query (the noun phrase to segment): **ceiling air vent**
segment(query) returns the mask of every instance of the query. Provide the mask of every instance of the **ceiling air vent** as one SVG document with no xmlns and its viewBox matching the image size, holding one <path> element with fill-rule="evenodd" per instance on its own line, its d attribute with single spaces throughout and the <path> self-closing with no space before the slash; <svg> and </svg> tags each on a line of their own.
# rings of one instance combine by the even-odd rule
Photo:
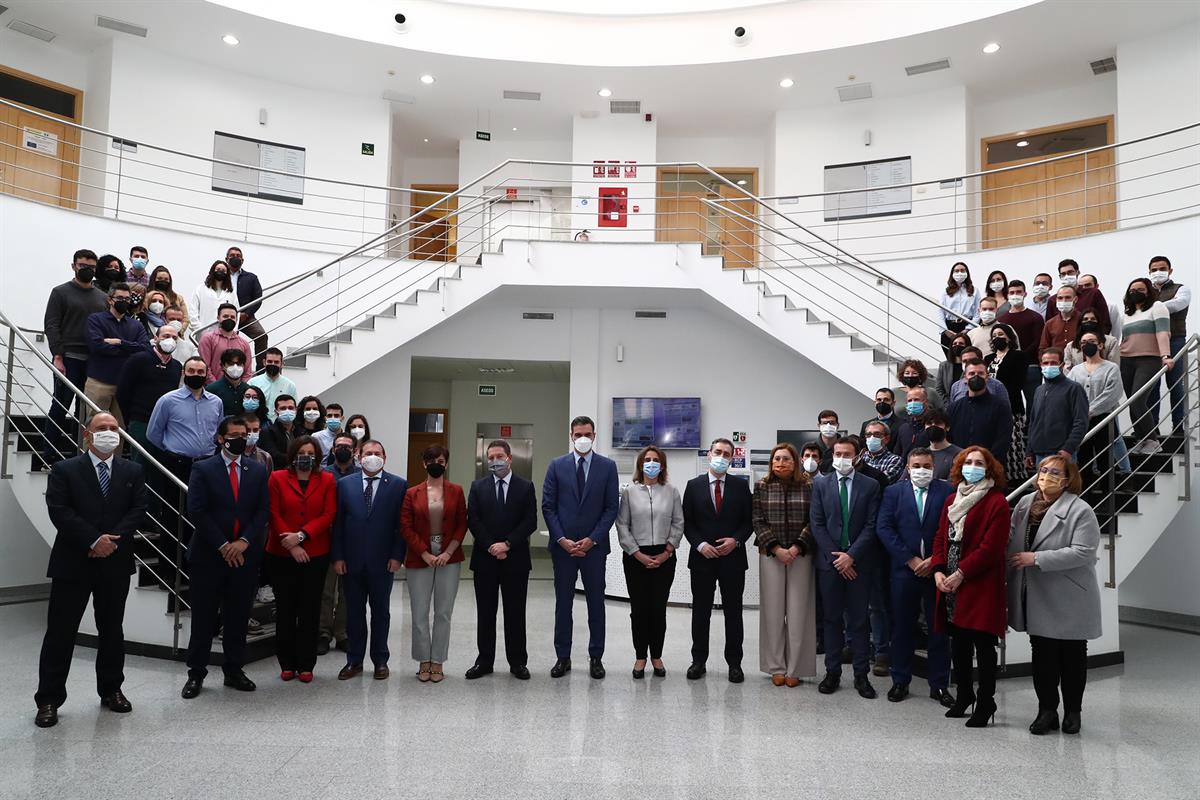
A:
<svg viewBox="0 0 1200 800">
<path fill-rule="evenodd" d="M 665 319 L 667 316 L 667 312 L 663 311 L 635 311 L 635 319 Z"/>
<path fill-rule="evenodd" d="M 1090 66 L 1094 75 L 1099 75 L 1116 71 L 1117 69 L 1115 58 L 1109 57 L 1090 62 Z"/>
<path fill-rule="evenodd" d="M 873 96 L 870 82 L 837 87 L 837 91 L 839 96 L 840 101 L 845 102 L 871 98 Z"/>
<path fill-rule="evenodd" d="M 503 90 L 503 99 L 514 100 L 541 101 L 541 93 L 537 92 L 510 90 Z"/>
<path fill-rule="evenodd" d="M 11 30 L 24 34 L 48 43 L 52 41 L 56 38 L 57 34 L 53 32 L 20 20 L 14 19 L 8 23 L 7 27 Z"/>
<path fill-rule="evenodd" d="M 610 103 L 610 113 L 615 114 L 641 114 L 641 102 L 629 100 L 612 100 Z"/>
<path fill-rule="evenodd" d="M 146 38 L 148 33 L 148 29 L 134 24 L 103 16 L 98 15 L 96 19 L 96 23 L 98 27 L 104 28 L 131 35 Z"/>
<path fill-rule="evenodd" d="M 913 76 L 947 69 L 951 68 L 949 60 L 944 58 L 939 60 L 917 65 L 905 67 L 906 75 Z"/>
<path fill-rule="evenodd" d="M 554 312 L 523 312 L 522 317 L 525 320 L 554 320 Z"/>
</svg>

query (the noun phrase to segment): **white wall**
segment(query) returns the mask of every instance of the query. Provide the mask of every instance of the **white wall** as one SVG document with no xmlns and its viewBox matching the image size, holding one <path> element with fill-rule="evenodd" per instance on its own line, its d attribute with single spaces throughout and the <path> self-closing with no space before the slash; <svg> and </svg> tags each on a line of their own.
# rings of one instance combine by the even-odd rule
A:
<svg viewBox="0 0 1200 800">
<path fill-rule="evenodd" d="M 631 160 L 641 165 L 657 161 L 657 123 L 645 121 L 641 114 L 608 114 L 588 119 L 578 114 L 574 119 L 572 161 L 587 164 L 597 160 L 620 160 L 622 169 L 621 177 L 594 178 L 591 166 L 572 167 L 572 229 L 590 229 L 594 241 L 655 241 L 655 223 L 656 170 L 640 167 L 635 178 L 624 178 L 624 162 Z M 599 225 L 599 190 L 605 187 L 624 187 L 628 193 L 627 226 L 606 228 Z"/>
<path fill-rule="evenodd" d="M 763 171 L 766 163 L 767 144 L 764 130 L 763 135 L 756 136 L 718 137 L 701 136 L 685 137 L 659 137 L 657 144 L 657 160 L 661 162 L 683 161 L 700 163 L 713 168 L 757 168 L 759 172 L 759 189 L 762 194 Z"/>
<path fill-rule="evenodd" d="M 49 546 L 28 520 L 12 492 L 10 481 L 0 481 L 0 518 L 4 521 L 0 541 L 0 589 L 38 584 L 48 582 L 45 576 L 50 550 Z"/>
</svg>

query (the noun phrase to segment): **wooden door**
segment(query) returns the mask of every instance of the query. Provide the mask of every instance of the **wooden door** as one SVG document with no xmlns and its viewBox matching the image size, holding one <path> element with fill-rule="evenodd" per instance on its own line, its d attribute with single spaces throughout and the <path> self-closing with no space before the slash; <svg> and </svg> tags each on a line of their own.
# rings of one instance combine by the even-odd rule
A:
<svg viewBox="0 0 1200 800">
<path fill-rule="evenodd" d="M 458 187 L 445 185 L 414 185 L 410 188 L 416 190 L 411 195 L 410 216 L 429 208 L 409 223 L 413 234 L 409 243 L 410 258 L 433 261 L 453 261 L 456 257 L 456 231 L 458 197 L 433 207 L 443 194 L 455 191 Z"/>
<path fill-rule="evenodd" d="M 1115 229 L 1117 220 L 1115 154 L 1113 150 L 1087 154 L 1085 160 L 1086 208 L 1084 233 L 1088 234 Z"/>
<path fill-rule="evenodd" d="M 725 269 L 744 269 L 756 267 L 756 255 L 757 227 L 754 221 L 756 206 L 754 201 L 743 198 L 726 187 L 722 192 L 722 197 L 726 200 L 722 206 L 735 214 L 720 210 L 715 211 L 720 215 L 720 247 Z"/>
<path fill-rule="evenodd" d="M 1022 169 L 1015 169 L 984 176 L 983 209 L 985 248 L 1005 247 L 1046 241 L 1046 208 L 1043 192 L 1045 165 L 1033 165 Z"/>
<path fill-rule="evenodd" d="M 444 408 L 415 408 L 410 410 L 409 441 L 408 457 L 406 477 L 411 486 L 426 480 L 422 452 L 428 447 L 435 444 L 448 448 L 448 410 Z M 469 454 L 461 454 L 460 457 L 470 457 Z"/>
<path fill-rule="evenodd" d="M 664 197 L 657 201 L 658 223 L 656 233 L 656 240 L 662 242 L 694 242 L 701 241 L 704 224 L 703 204 L 698 196 L 679 195 Z"/>
<path fill-rule="evenodd" d="M 75 208 L 78 188 L 79 132 L 65 123 L 39 117 L 22 108 L 0 107 L 0 191 L 40 202 L 71 208 Z"/>
</svg>

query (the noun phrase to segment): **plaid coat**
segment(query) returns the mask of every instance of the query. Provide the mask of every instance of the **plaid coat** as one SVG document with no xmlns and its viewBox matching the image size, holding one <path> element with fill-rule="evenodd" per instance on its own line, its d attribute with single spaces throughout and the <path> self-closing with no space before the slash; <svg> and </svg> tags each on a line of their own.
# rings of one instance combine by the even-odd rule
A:
<svg viewBox="0 0 1200 800">
<path fill-rule="evenodd" d="M 762 480 L 756 484 L 753 499 L 752 517 L 756 546 L 763 552 L 770 554 L 776 545 L 786 548 L 798 543 L 802 556 L 811 553 L 816 549 L 809 528 L 810 507 L 812 486 L 810 481 L 798 481 Z"/>
</svg>

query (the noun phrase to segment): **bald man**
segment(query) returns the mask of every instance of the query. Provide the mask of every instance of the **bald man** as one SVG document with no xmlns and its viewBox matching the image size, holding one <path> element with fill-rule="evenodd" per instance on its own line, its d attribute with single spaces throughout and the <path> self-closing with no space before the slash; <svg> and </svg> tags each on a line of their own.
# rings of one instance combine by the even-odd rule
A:
<svg viewBox="0 0 1200 800">
<path fill-rule="evenodd" d="M 47 511 L 57 531 L 46 575 L 52 580 L 46 631 L 39 660 L 39 685 L 35 695 L 37 727 L 51 727 L 58 723 L 57 709 L 67 700 L 66 685 L 79 626 L 89 600 L 93 602 L 98 635 L 95 669 L 101 705 L 112 712 L 127 713 L 133 708 L 122 692 L 124 655 L 123 617 L 134 566 L 134 536 L 146 510 L 147 494 L 142 466 L 116 456 L 122 442 L 115 416 L 102 411 L 90 419 L 85 436 L 86 452 L 53 465 L 46 492 Z"/>
</svg>

